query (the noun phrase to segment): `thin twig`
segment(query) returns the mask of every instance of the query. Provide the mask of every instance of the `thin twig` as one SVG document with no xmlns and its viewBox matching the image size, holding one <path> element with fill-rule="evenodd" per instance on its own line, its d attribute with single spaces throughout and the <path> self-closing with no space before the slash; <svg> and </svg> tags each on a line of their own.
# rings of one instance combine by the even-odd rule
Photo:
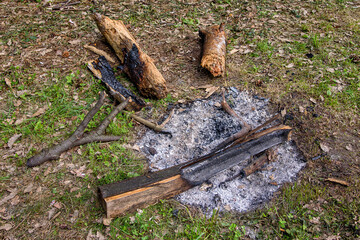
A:
<svg viewBox="0 0 360 240">
<path fill-rule="evenodd" d="M 157 132 L 167 134 L 171 134 L 171 132 L 164 129 L 165 124 L 169 121 L 172 115 L 172 111 L 169 115 L 167 119 L 165 119 L 163 123 L 159 125 L 151 122 L 147 120 L 129 112 L 123 111 L 126 113 L 132 118 L 138 122 L 152 129 Z"/>
<path fill-rule="evenodd" d="M 93 46 L 88 45 L 84 45 L 84 49 L 85 48 L 101 56 L 104 56 L 105 57 L 107 61 L 114 63 L 116 62 L 109 54 L 104 51 L 97 48 Z"/>
</svg>

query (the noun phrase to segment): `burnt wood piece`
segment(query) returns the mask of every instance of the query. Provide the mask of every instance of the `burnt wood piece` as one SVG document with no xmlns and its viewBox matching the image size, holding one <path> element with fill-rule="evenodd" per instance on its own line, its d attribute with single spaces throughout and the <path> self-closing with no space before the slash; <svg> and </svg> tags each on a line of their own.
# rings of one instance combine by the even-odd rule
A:
<svg viewBox="0 0 360 240">
<path fill-rule="evenodd" d="M 242 143 L 236 146 L 226 149 L 222 152 L 214 152 L 207 155 L 173 167 L 134 178 L 123 181 L 102 186 L 99 187 L 99 194 L 100 200 L 106 211 L 107 217 L 110 218 L 132 212 L 139 208 L 143 208 L 147 206 L 155 203 L 161 199 L 169 198 L 205 181 L 217 173 L 223 170 L 248 159 L 252 154 L 256 154 L 271 147 L 287 140 L 289 134 L 290 128 L 286 126 L 273 128 L 274 133 L 267 135 L 259 135 L 257 140 L 255 136 L 248 142 Z M 270 130 L 266 133 L 272 133 Z"/>
<path fill-rule="evenodd" d="M 206 69 L 215 77 L 224 76 L 225 72 L 226 42 L 226 34 L 224 30 L 224 24 L 222 23 L 221 25 L 217 25 L 211 26 L 204 30 L 199 30 L 199 35 L 201 38 L 203 44 L 202 49 L 202 53 L 201 66 Z"/>
<path fill-rule="evenodd" d="M 40 153 L 28 159 L 26 166 L 31 167 L 37 166 L 47 161 L 59 159 L 61 154 L 62 153 L 74 147 L 85 144 L 93 142 L 106 142 L 119 140 L 122 137 L 118 136 L 112 136 L 104 135 L 105 131 L 107 127 L 118 113 L 127 105 L 129 99 L 115 107 L 112 111 L 100 124 L 97 128 L 89 132 L 85 133 L 85 129 L 91 120 L 100 109 L 104 102 L 105 98 L 105 93 L 101 92 L 98 102 L 95 105 L 89 112 L 81 123 L 75 131 L 69 138 L 58 144 L 52 147 L 47 149 L 43 149 Z"/>
<path fill-rule="evenodd" d="M 181 178 L 179 165 L 168 169 L 167 169 L 151 173 L 119 182 L 98 187 L 100 200 L 105 210 L 106 210 L 107 218 L 111 218 L 128 213 L 133 212 L 140 208 L 143 208 L 156 203 L 161 199 L 166 199 L 174 196 L 191 188 L 192 186 L 185 180 Z"/>
<path fill-rule="evenodd" d="M 241 175 L 244 177 L 246 177 L 259 170 L 266 164 L 269 162 L 267 154 L 262 154 L 261 156 L 256 159 L 247 166 L 241 171 Z"/>
<path fill-rule="evenodd" d="M 216 154 L 213 156 L 183 169 L 181 174 L 183 178 L 187 180 L 190 184 L 195 186 L 200 184 L 207 180 L 216 174 L 224 170 L 232 167 L 244 161 L 246 161 L 251 157 L 259 153 L 283 142 L 287 141 L 290 130 L 286 129 L 262 136 L 256 139 L 234 146 Z"/>
<path fill-rule="evenodd" d="M 228 145 L 237 139 L 247 136 L 246 135 L 252 129 L 250 125 L 249 125 L 230 107 L 226 101 L 224 92 L 223 90 L 222 96 L 223 100 L 221 101 L 221 105 L 224 110 L 233 117 L 239 121 L 242 125 L 242 127 L 240 131 L 232 135 L 225 140 L 217 146 L 214 150 L 218 150 Z"/>
<path fill-rule="evenodd" d="M 95 74 L 95 76 L 99 77 L 109 90 L 110 94 L 117 100 L 121 103 L 130 97 L 129 105 L 128 103 L 126 110 L 131 111 L 138 111 L 142 109 L 142 108 L 146 106 L 145 102 L 129 90 L 124 87 L 116 78 L 112 68 L 109 63 L 104 56 L 100 56 L 97 61 L 93 61 L 90 63 L 95 69 L 100 71 L 100 75 Z"/>
<path fill-rule="evenodd" d="M 95 13 L 94 15 L 94 19 L 100 31 L 114 50 L 122 64 L 120 68 L 128 75 L 130 79 L 137 87 L 140 93 L 145 97 L 160 99 L 166 97 L 167 93 L 166 82 L 162 75 L 158 70 L 150 57 L 145 53 L 141 49 L 130 32 L 128 30 L 121 20 L 113 20 L 105 16 Z"/>
</svg>

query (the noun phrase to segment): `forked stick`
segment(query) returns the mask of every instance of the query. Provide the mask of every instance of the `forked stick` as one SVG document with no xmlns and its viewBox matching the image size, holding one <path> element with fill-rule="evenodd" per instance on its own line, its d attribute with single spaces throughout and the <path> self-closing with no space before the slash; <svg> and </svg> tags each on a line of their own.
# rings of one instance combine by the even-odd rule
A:
<svg viewBox="0 0 360 240">
<path fill-rule="evenodd" d="M 43 149 L 40 153 L 28 159 L 26 166 L 31 167 L 37 166 L 47 161 L 59 159 L 61 154 L 62 153 L 74 147 L 85 144 L 93 142 L 106 142 L 119 140 L 122 137 L 118 136 L 111 136 L 105 135 L 105 130 L 114 118 L 129 102 L 129 98 L 125 101 L 112 110 L 112 111 L 100 124 L 97 128 L 89 132 L 85 133 L 85 130 L 91 120 L 100 109 L 104 103 L 105 97 L 105 93 L 101 91 L 99 99 L 95 106 L 91 109 L 79 126 L 75 131 L 69 138 L 58 144 L 52 147 L 47 149 Z"/>
</svg>

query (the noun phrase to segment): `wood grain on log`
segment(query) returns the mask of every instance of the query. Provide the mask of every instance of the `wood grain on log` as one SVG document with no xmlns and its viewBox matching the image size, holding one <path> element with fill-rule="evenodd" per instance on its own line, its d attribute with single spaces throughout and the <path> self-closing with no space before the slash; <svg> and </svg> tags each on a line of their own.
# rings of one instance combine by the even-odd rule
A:
<svg viewBox="0 0 360 240">
<path fill-rule="evenodd" d="M 215 77 L 224 76 L 225 72 L 225 67 L 226 45 L 226 35 L 224 29 L 224 24 L 219 25 L 209 26 L 206 30 L 200 30 L 199 33 L 203 43 L 203 46 L 201 64 L 202 67 L 207 69 Z"/>
<path fill-rule="evenodd" d="M 122 63 L 121 69 L 128 75 L 130 79 L 137 87 L 143 96 L 147 97 L 160 99 L 166 97 L 167 91 L 165 80 L 154 64 L 152 59 L 145 53 L 141 49 L 131 34 L 121 20 L 113 20 L 105 16 L 95 13 L 94 16 L 95 21 L 100 31 L 114 50 L 119 59 Z"/>
<path fill-rule="evenodd" d="M 103 206 L 106 210 L 107 218 L 111 218 L 120 215 L 135 211 L 139 208 L 143 208 L 149 205 L 154 204 L 160 200 L 170 198 L 193 187 L 180 176 L 180 169 L 178 165 L 174 167 L 156 172 L 133 178 L 123 181 L 102 186 L 99 187 L 99 195 Z"/>
</svg>

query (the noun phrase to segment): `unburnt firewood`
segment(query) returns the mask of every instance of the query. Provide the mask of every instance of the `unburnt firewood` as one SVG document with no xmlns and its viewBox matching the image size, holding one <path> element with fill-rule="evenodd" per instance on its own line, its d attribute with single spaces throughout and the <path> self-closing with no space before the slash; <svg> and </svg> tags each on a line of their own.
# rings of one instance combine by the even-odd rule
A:
<svg viewBox="0 0 360 240">
<path fill-rule="evenodd" d="M 207 155 L 173 167 L 123 181 L 102 186 L 99 187 L 99 195 L 102 203 L 106 211 L 107 217 L 110 218 L 128 213 L 155 203 L 161 199 L 169 198 L 202 183 L 221 171 L 231 167 L 242 162 L 247 161 L 250 157 L 288 140 L 290 128 L 286 126 L 278 126 L 267 131 L 267 134 L 263 135 L 262 132 L 256 134 L 249 140 L 232 147 L 219 151 L 213 152 Z"/>
<path fill-rule="evenodd" d="M 144 101 L 136 96 L 136 95 L 129 90 L 124 87 L 116 78 L 114 73 L 110 65 L 104 56 L 100 56 L 97 60 L 91 61 L 88 63 L 88 67 L 93 73 L 97 78 L 101 79 L 103 83 L 107 86 L 111 95 L 120 102 L 124 102 L 128 98 L 130 98 L 129 103 L 126 107 L 126 110 L 131 111 L 138 111 L 146 105 Z"/>
<path fill-rule="evenodd" d="M 32 167 L 37 166 L 47 161 L 59 159 L 61 154 L 62 153 L 74 147 L 82 145 L 93 142 L 105 142 L 116 141 L 120 139 L 120 136 L 113 136 L 105 135 L 105 130 L 114 118 L 128 103 L 129 99 L 128 99 L 114 108 L 110 114 L 106 116 L 104 120 L 100 124 L 97 128 L 89 132 L 85 133 L 85 129 L 91 120 L 100 109 L 104 102 L 105 98 L 105 93 L 101 92 L 98 102 L 95 105 L 89 112 L 81 123 L 75 131 L 69 138 L 58 144 L 48 149 L 44 149 L 38 154 L 32 157 L 27 160 L 27 166 Z"/>
<path fill-rule="evenodd" d="M 120 67 L 129 77 L 131 81 L 135 84 L 143 96 L 147 97 L 160 99 L 166 97 L 167 89 L 165 80 L 153 62 L 153 61 L 147 54 L 143 52 L 131 34 L 121 20 L 113 20 L 105 16 L 95 13 L 94 16 L 95 21 L 100 31 L 114 50 L 119 59 L 123 63 Z"/>
<path fill-rule="evenodd" d="M 225 72 L 225 67 L 226 45 L 226 34 L 224 30 L 224 24 L 220 24 L 222 25 L 217 25 L 211 26 L 204 30 L 199 30 L 199 34 L 201 38 L 203 44 L 202 49 L 202 53 L 201 66 L 206 69 L 215 77 L 224 76 Z"/>
</svg>

